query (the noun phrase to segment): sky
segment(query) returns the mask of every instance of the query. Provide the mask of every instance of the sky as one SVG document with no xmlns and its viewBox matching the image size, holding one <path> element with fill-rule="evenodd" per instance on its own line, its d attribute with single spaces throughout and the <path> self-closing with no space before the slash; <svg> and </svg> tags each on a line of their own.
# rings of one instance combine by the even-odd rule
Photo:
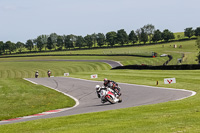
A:
<svg viewBox="0 0 200 133">
<path fill-rule="evenodd" d="M 5 41 L 10 41 L 15 43 L 19 41 L 24 43 L 30 39 L 34 39 L 43 34 L 48 35 L 55 33 L 59 35 L 67 35 L 71 34 L 85 36 L 88 34 L 98 33 L 102 33 L 106 34 L 108 32 L 113 31 L 117 32 L 118 30 L 123 29 L 129 34 L 131 30 L 135 31 L 145 25 L 150 24 L 154 25 L 156 29 L 163 31 L 164 29 L 168 29 L 173 32 L 184 32 L 185 28 L 191 27 L 195 29 L 200 26 L 200 0 L 0 0 L 0 41 L 7 42 Z"/>
</svg>

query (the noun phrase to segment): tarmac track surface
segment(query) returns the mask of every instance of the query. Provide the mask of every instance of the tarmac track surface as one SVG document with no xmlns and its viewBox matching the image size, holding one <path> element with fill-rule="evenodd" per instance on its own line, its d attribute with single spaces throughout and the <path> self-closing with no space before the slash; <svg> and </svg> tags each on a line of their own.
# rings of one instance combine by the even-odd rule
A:
<svg viewBox="0 0 200 133">
<path fill-rule="evenodd" d="M 76 107 L 59 112 L 35 117 L 27 117 L 22 119 L 18 119 L 10 121 L 2 121 L 1 120 L 0 125 L 5 124 L 20 122 L 33 120 L 40 119 L 58 117 L 62 116 L 66 116 L 80 114 L 93 112 L 97 112 L 116 109 L 132 107 L 136 106 L 152 104 L 160 103 L 170 101 L 177 100 L 191 96 L 195 94 L 195 92 L 185 90 L 175 89 L 171 89 L 154 87 L 138 85 L 119 83 L 120 88 L 121 86 L 122 98 L 122 103 L 118 103 L 114 104 L 106 103 L 102 104 L 96 94 L 95 87 L 96 84 L 102 85 L 103 83 L 104 82 L 85 80 L 80 79 L 65 77 L 54 77 L 50 78 L 32 78 L 26 79 L 34 83 L 44 85 L 61 92 L 64 93 L 68 94 L 74 98 L 77 102 L 77 103 Z"/>
<path fill-rule="evenodd" d="M 63 60 L 59 59 L 51 59 L 47 60 L 41 59 L 43 60 L 22 60 L 8 61 L 0 61 L 1 62 L 31 62 L 35 61 L 33 62 L 43 61 L 41 62 L 46 61 L 59 61 L 74 62 L 100 62 L 109 64 L 112 68 L 119 66 L 123 66 L 120 62 L 109 60 L 76 60 L 62 59 Z"/>
</svg>

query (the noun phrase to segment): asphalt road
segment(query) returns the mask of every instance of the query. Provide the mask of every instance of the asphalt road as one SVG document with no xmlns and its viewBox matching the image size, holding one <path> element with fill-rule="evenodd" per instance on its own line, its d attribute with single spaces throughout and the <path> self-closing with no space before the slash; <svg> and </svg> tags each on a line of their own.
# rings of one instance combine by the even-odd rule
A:
<svg viewBox="0 0 200 133">
<path fill-rule="evenodd" d="M 95 90 L 95 85 L 100 84 L 98 85 L 103 85 L 103 80 L 102 82 L 86 80 L 72 78 L 64 77 L 54 77 L 52 78 L 33 78 L 27 79 L 35 83 L 47 86 L 51 88 L 66 94 L 68 94 L 74 98 L 77 102 L 77 103 L 76 107 L 70 109 L 66 109 L 62 111 L 57 113 L 53 113 L 45 115 L 34 117 L 28 117 L 21 119 L 17 120 L 19 119 L 8 121 L 2 121 L 1 120 L 0 125 L 5 124 L 20 122 L 33 120 L 40 119 L 57 117 L 64 116 L 80 114 L 85 113 L 95 112 L 125 108 L 143 105 L 153 104 L 165 102 L 170 101 L 177 100 L 191 96 L 195 94 L 195 92 L 183 90 L 152 87 L 148 86 L 136 85 L 129 84 L 119 83 L 120 88 L 121 86 L 122 98 L 122 103 L 112 104 L 107 103 L 103 104 L 102 104 L 100 100 L 97 96 Z"/>
<path fill-rule="evenodd" d="M 76 60 L 64 59 L 60 60 L 62 59 L 50 59 L 46 60 L 42 59 L 43 60 L 22 60 L 8 61 L 0 61 L 1 62 L 31 62 L 35 61 L 33 62 L 37 61 L 35 62 L 42 61 L 42 62 L 45 61 L 45 62 L 48 61 L 60 61 L 75 62 L 101 62 L 109 64 L 112 68 L 119 66 L 123 66 L 120 62 L 109 60 Z"/>
</svg>

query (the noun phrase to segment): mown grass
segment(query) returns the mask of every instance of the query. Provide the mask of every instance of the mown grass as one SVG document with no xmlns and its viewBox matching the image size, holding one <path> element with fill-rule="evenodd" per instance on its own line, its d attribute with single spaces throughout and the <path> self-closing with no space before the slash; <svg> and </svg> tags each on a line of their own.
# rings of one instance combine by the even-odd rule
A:
<svg viewBox="0 0 200 133">
<path fill-rule="evenodd" d="M 39 77 L 47 77 L 47 70 L 51 70 L 53 76 L 63 76 L 64 72 L 68 72 L 71 74 L 79 72 L 91 72 L 103 70 L 108 70 L 111 68 L 108 64 L 91 62 L 82 63 L 80 62 L 74 62 L 52 61 L 48 61 L 44 62 L 40 61 L 36 62 L 37 61 L 18 61 L 14 60 L 16 61 L 2 62 L 1 61 L 0 70 L 0 110 L 0 120 L 2 120 L 24 116 L 39 113 L 50 110 L 55 109 L 70 107 L 75 106 L 75 101 L 68 97 L 59 93 L 42 86 L 33 84 L 23 80 L 22 78 L 34 78 L 35 71 L 39 70 Z"/>
<path fill-rule="evenodd" d="M 0 120 L 4 120 L 8 119 L 13 118 L 39 113 L 50 110 L 54 109 L 61 108 L 71 107 L 75 105 L 75 101 L 68 97 L 63 94 L 60 94 L 60 93 L 43 86 L 39 85 L 34 85 L 29 82 L 19 78 L 17 79 L 9 79 L 11 78 L 3 79 L 1 77 L 0 82 L 0 112 Z M 59 94 L 59 99 L 58 97 Z"/>
<path fill-rule="evenodd" d="M 84 132 L 82 133 L 91 132 L 135 132 L 139 133 L 144 132 L 157 132 L 161 133 L 176 132 L 174 133 L 183 132 L 199 132 L 200 130 L 199 123 L 200 125 L 200 114 L 199 116 L 200 108 L 199 103 L 200 97 L 199 99 L 200 82 L 199 84 L 200 76 L 200 70 L 177 71 L 171 70 L 172 71 L 162 70 L 115 70 L 109 71 L 105 70 L 97 72 L 100 80 L 106 77 L 114 80 L 120 82 L 132 83 L 156 86 L 156 80 L 159 80 L 159 86 L 169 88 L 176 88 L 192 90 L 198 92 L 195 96 L 181 100 L 162 103 L 158 104 L 141 106 L 123 109 L 114 110 L 95 113 L 92 113 L 77 115 L 55 118 L 39 120 L 13 124 L 5 125 L 0 125 L 0 130 L 4 132 L 15 132 L 16 130 L 19 132 L 54 132 L 58 133 L 65 132 L 73 133 Z M 177 81 L 177 84 L 165 85 L 163 82 L 163 78 L 168 78 L 170 77 L 175 77 Z M 75 73 L 70 76 L 88 79 L 90 78 L 85 75 L 91 74 L 88 72 L 83 72 L 79 73 Z"/>
<path fill-rule="evenodd" d="M 34 75 L 36 71 L 39 71 L 39 77 L 47 77 L 47 71 L 50 70 L 52 71 L 52 76 L 60 76 L 67 72 L 71 74 L 71 73 L 85 71 L 90 71 L 107 70 L 111 68 L 108 64 L 106 64 L 98 62 L 75 62 L 57 61 L 44 61 L 40 60 L 42 61 L 15 61 L 5 62 L 1 62 L 0 69 L 0 78 L 34 78 L 35 75 Z"/>
<path fill-rule="evenodd" d="M 154 132 L 165 133 L 171 132 L 175 133 L 182 132 L 200 132 L 200 114 L 199 116 L 200 108 L 199 104 L 200 76 L 200 70 L 177 70 L 179 71 L 171 70 L 170 71 L 164 70 L 109 70 L 109 66 L 106 64 L 100 69 L 94 66 L 96 63 L 92 64 L 93 68 L 89 71 L 91 69 L 80 69 L 80 66 L 87 64 L 82 62 L 71 64 L 71 67 L 65 67 L 66 62 L 45 62 L 48 67 L 41 66 L 44 72 L 40 76 L 46 76 L 47 69 L 52 69 L 48 66 L 54 66 L 53 71 L 58 76 L 63 76 L 62 72 L 71 70 L 75 66 L 76 66 L 75 70 L 71 72 L 70 76 L 85 79 L 90 79 L 90 74 L 98 74 L 98 80 L 101 80 L 106 77 L 113 80 L 120 82 L 139 84 L 154 86 L 156 86 L 156 81 L 159 81 L 159 87 L 174 88 L 192 90 L 198 93 L 194 96 L 183 100 L 143 106 L 115 110 L 102 112 L 77 115 L 55 118 L 39 120 L 0 126 L 0 131 L 3 132 L 53 132 L 70 132 L 74 133 L 83 132 L 131 132 Z M 182 48 L 173 48 L 171 43 L 164 45 L 164 48 L 160 45 L 143 47 L 139 50 L 150 51 L 158 49 L 160 55 L 160 53 L 172 54 L 179 59 L 182 53 L 186 54 L 185 63 L 195 63 L 194 59 L 196 51 L 194 41 L 189 41 L 187 42 L 175 43 L 184 45 Z M 132 64 L 136 58 L 128 57 L 52 57 L 49 59 L 73 59 L 110 59 L 120 61 L 124 64 Z M 22 61 L 29 58 L 7 58 L 9 59 L 1 59 L 1 61 L 14 61 L 17 59 L 26 64 L 26 68 L 21 65 L 8 69 L 14 71 L 14 68 L 18 70 L 21 69 L 25 69 L 25 73 L 31 73 L 29 74 L 24 74 L 28 77 L 32 77 L 35 71 L 36 65 L 34 67 L 33 62 L 29 65 Z M 177 84 L 166 85 L 162 82 L 164 78 L 170 78 L 175 77 L 177 81 Z M 8 77 L 15 79 L 18 76 L 11 76 L 15 72 L 8 72 L 3 75 L 10 75 L 0 78 L 7 80 Z M 1 64 L 5 63 L 3 69 L 15 63 L 11 62 L 0 62 Z M 139 63 L 143 62 L 144 58 L 138 58 Z M 60 73 L 58 69 L 65 69 Z M 137 52 L 137 47 L 134 47 Z M 41 63 L 37 61 L 36 64 Z M 30 58 L 32 60 L 35 58 Z"/>
<path fill-rule="evenodd" d="M 152 65 L 160 65 L 164 63 L 165 62 L 162 62 L 167 60 L 167 58 L 163 59 L 164 58 L 157 58 L 155 62 L 154 59 L 145 58 L 149 61 L 145 61 L 143 57 L 130 57 L 128 58 L 123 56 L 121 57 L 118 56 L 116 57 L 111 56 L 105 57 L 107 55 L 121 54 L 134 55 L 146 55 L 150 56 L 153 52 L 157 52 L 159 56 L 163 54 L 168 54 L 173 56 L 173 58 L 169 65 L 176 65 L 177 63 L 177 59 L 181 58 L 184 53 L 185 56 L 182 63 L 183 64 L 197 64 L 196 57 L 198 52 L 195 45 L 196 44 L 195 40 L 191 40 L 189 41 L 175 42 L 153 45 L 142 46 L 126 47 L 115 48 L 103 49 L 83 50 L 69 51 L 49 52 L 48 52 L 29 54 L 27 55 L 68 55 L 68 57 L 63 57 L 66 58 L 72 59 L 76 58 L 77 59 L 82 58 L 87 59 L 85 58 L 92 59 L 96 58 L 101 59 L 111 59 L 115 60 L 122 61 L 122 64 L 128 65 L 135 64 L 139 65 L 143 64 Z M 81 54 L 85 55 L 90 54 L 95 54 L 106 55 L 104 56 L 94 57 L 90 56 L 86 57 L 79 57 L 77 56 L 71 57 L 71 55 L 75 55 L 77 54 Z M 176 44 L 177 48 L 172 47 Z M 27 54 L 22 55 L 20 56 L 26 56 Z M 182 48 L 178 48 L 181 46 L 182 44 Z M 50 58 L 52 57 L 47 57 Z"/>
</svg>

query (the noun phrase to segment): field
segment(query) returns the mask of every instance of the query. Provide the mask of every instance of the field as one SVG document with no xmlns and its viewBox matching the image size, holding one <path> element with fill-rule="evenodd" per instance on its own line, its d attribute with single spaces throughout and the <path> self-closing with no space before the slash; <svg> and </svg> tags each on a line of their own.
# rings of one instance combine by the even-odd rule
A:
<svg viewBox="0 0 200 133">
<path fill-rule="evenodd" d="M 179 58 L 183 58 L 182 57 L 184 53 L 184 56 L 182 64 L 197 64 L 196 57 L 198 52 L 195 45 L 195 39 L 190 41 L 174 42 L 161 44 L 153 45 L 142 46 L 126 47 L 115 48 L 105 49 L 82 50 L 69 51 L 51 52 L 46 52 L 30 54 L 20 54 L 16 56 L 20 56 L 43 55 L 43 57 L 35 57 L 38 59 L 56 59 L 59 57 L 52 57 L 54 55 L 60 55 L 59 59 L 103 59 L 120 61 L 122 64 L 127 65 L 131 65 L 135 64 L 142 65 L 140 64 L 155 65 L 161 65 L 166 61 L 169 59 L 166 57 L 151 58 L 131 56 L 131 55 L 150 56 L 152 55 L 152 52 L 157 52 L 159 56 L 163 54 L 168 54 L 173 56 L 173 60 L 168 64 L 171 65 L 176 65 Z M 2 58 L 1 61 L 5 60 L 7 61 L 12 60 L 14 59 L 7 58 Z M 128 57 L 126 56 L 113 56 L 116 55 L 120 55 L 118 54 L 129 55 Z M 36 59 L 34 58 L 30 58 L 26 57 L 25 59 Z M 84 56 L 76 56 L 77 54 L 80 55 L 86 55 Z M 95 56 L 95 54 L 102 55 L 100 56 Z M 177 48 L 174 48 L 174 45 L 177 45 Z M 181 49 L 179 47 L 182 45 Z M 44 57 L 44 55 L 47 56 L 47 57 Z M 62 56 L 65 55 L 67 56 Z M 110 56 L 105 56 L 108 55 Z"/>
<path fill-rule="evenodd" d="M 156 86 L 156 81 L 159 81 L 159 87 L 174 88 L 192 90 L 198 93 L 194 96 L 186 99 L 152 105 L 148 105 L 116 110 L 102 112 L 77 115 L 56 118 L 39 120 L 0 126 L 0 131 L 3 132 L 60 132 L 102 132 L 102 128 L 106 132 L 158 132 L 162 133 L 169 132 L 200 132 L 200 119 L 199 115 L 200 109 L 199 103 L 200 77 L 200 70 L 181 70 L 177 71 L 173 70 L 168 71 L 164 70 L 110 70 L 110 66 L 106 64 L 96 62 L 92 63 L 76 62 L 71 63 L 60 61 L 50 61 L 42 62 L 43 59 L 49 60 L 54 59 L 106 59 L 120 61 L 123 65 L 136 64 L 160 64 L 168 58 L 148 58 L 127 56 L 118 57 L 114 56 L 80 56 L 82 57 L 74 56 L 52 56 L 48 57 L 44 57 L 2 58 L 0 60 L 1 65 L 0 68 L 0 80 L 4 82 L 0 82 L 0 89 L 1 93 L 0 98 L 2 102 L 1 105 L 4 105 L 4 101 L 6 97 L 11 96 L 14 89 L 9 92 L 3 92 L 7 89 L 8 91 L 14 87 L 6 85 L 9 83 L 13 83 L 16 89 L 18 86 L 20 93 L 14 93 L 17 100 L 26 90 L 21 88 L 29 88 L 31 91 L 37 89 L 41 90 L 50 95 L 55 92 L 44 87 L 40 86 L 40 89 L 37 86 L 22 80 L 21 78 L 28 77 L 34 77 L 34 73 L 37 69 L 40 73 L 40 77 L 46 77 L 46 71 L 50 68 L 55 76 L 63 76 L 63 72 L 70 72 L 70 76 L 85 79 L 91 79 L 88 75 L 96 73 L 99 78 L 95 80 L 101 80 L 106 77 L 118 82 Z M 195 57 L 197 52 L 195 48 L 195 41 L 187 41 L 185 42 L 177 42 L 176 45 L 182 45 L 182 48 L 173 48 L 173 43 L 165 44 L 164 47 L 161 45 L 156 45 L 140 47 L 118 48 L 105 50 L 107 51 L 127 53 L 141 51 L 143 51 L 139 53 L 143 53 L 151 51 L 155 51 L 159 53 L 159 55 L 164 54 L 172 54 L 175 58 L 172 64 L 177 64 L 176 59 L 180 57 L 183 52 L 186 55 L 183 64 L 195 63 Z M 162 82 L 164 78 L 168 78 L 173 77 L 177 79 L 177 84 L 166 85 Z M 96 53 L 103 54 L 104 49 L 100 49 L 96 50 L 91 50 L 90 53 Z M 8 112 L 13 110 L 7 111 L 8 107 L 1 106 L 0 109 Z M 74 52 L 83 53 L 87 54 L 87 51 L 72 51 Z M 44 109 L 40 104 L 40 110 Z M 29 60 L 28 62 L 24 62 L 23 60 Z M 15 103 L 10 102 L 10 106 Z M 25 107 L 26 108 L 30 108 L 30 105 Z M 43 92 L 37 92 L 42 95 Z M 57 93 L 59 98 L 61 94 Z M 46 104 L 50 101 L 44 101 Z M 72 100 L 71 107 L 74 104 Z M 50 106 L 57 109 L 58 107 Z M 39 100 L 43 100 L 42 96 Z"/>
</svg>

